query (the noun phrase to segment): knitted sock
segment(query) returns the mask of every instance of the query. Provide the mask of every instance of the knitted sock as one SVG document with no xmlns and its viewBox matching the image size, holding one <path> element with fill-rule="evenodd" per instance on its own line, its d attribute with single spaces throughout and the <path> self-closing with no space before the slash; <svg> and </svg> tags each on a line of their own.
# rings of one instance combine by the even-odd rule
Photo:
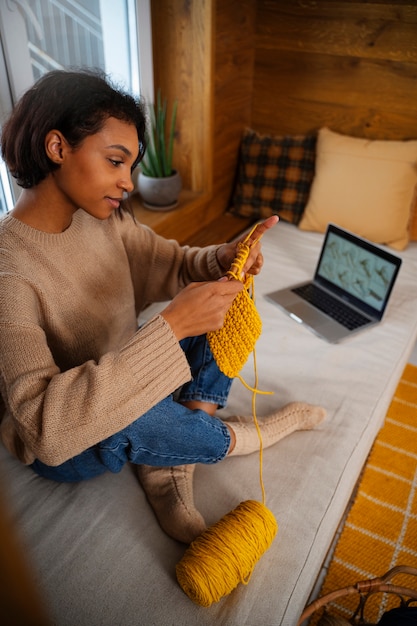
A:
<svg viewBox="0 0 417 626">
<path fill-rule="evenodd" d="M 193 497 L 193 476 L 195 465 L 185 465 L 169 467 L 155 467 L 144 465 L 137 465 L 138 477 L 162 529 L 170 536 L 176 540 L 187 544 L 191 542 L 207 528 L 203 518 L 195 507 Z"/>
<path fill-rule="evenodd" d="M 263 448 L 269 447 L 282 439 L 286 436 L 298 430 L 310 430 L 323 421 L 326 415 L 326 411 L 321 407 L 299 402 L 294 402 L 287 405 L 266 417 L 258 420 L 259 425 L 262 437 Z M 254 423 L 250 421 L 250 418 L 242 418 L 238 416 L 227 418 L 223 421 L 230 425 L 236 436 L 236 443 L 234 449 L 230 452 L 230 456 L 239 456 L 249 454 L 259 450 L 260 444 L 257 431 Z"/>
</svg>

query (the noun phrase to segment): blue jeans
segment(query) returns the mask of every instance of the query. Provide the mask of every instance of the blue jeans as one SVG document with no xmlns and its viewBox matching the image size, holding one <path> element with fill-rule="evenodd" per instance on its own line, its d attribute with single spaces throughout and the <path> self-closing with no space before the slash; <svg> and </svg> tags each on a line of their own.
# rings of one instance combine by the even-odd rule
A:
<svg viewBox="0 0 417 626">
<path fill-rule="evenodd" d="M 200 463 L 210 464 L 218 462 L 226 456 L 230 445 L 230 432 L 220 419 L 211 416 L 201 410 L 191 410 L 183 406 L 182 402 L 196 400 L 224 407 L 233 381 L 219 370 L 209 347 L 205 335 L 186 339 L 180 342 L 190 365 L 192 380 L 179 389 L 175 399 L 172 394 L 157 404 L 127 427 L 55 468 L 36 460 L 31 466 L 36 473 L 44 477 L 61 482 L 76 482 L 97 476 L 107 471 L 119 472 L 127 462 L 157 466 L 167 466 Z"/>
</svg>

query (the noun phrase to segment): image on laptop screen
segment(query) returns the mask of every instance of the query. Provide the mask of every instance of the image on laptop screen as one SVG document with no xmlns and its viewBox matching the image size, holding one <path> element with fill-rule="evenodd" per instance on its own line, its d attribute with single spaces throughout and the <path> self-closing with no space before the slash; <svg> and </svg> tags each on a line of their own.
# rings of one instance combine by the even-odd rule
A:
<svg viewBox="0 0 417 626">
<path fill-rule="evenodd" d="M 392 280 L 396 270 L 395 264 L 378 256 L 372 252 L 340 236 L 336 233 L 330 232 L 315 276 L 323 278 L 346 291 L 374 309 L 381 311 L 383 307 L 392 285 Z"/>
</svg>

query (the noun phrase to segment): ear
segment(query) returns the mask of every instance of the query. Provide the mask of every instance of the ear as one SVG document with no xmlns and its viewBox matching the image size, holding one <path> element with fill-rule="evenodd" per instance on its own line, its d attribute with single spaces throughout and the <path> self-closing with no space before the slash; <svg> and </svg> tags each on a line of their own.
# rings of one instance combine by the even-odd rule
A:
<svg viewBox="0 0 417 626">
<path fill-rule="evenodd" d="M 45 140 L 45 147 L 46 153 L 49 159 L 53 162 L 59 165 L 62 163 L 64 157 L 65 151 L 68 145 L 64 137 L 60 131 L 56 130 L 52 130 L 47 133 Z"/>
</svg>

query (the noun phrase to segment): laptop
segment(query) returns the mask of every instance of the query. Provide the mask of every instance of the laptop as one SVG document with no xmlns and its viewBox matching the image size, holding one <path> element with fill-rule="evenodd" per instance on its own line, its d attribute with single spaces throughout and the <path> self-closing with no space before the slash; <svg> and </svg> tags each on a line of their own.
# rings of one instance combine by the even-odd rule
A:
<svg viewBox="0 0 417 626">
<path fill-rule="evenodd" d="M 304 324 L 314 333 L 332 343 L 336 343 L 354 334 L 380 322 L 383 316 L 402 262 L 401 258 L 376 245 L 333 224 L 329 223 L 313 279 L 309 281 L 278 290 L 266 295 L 269 300 L 276 304 L 294 320 L 300 324 Z"/>
</svg>

